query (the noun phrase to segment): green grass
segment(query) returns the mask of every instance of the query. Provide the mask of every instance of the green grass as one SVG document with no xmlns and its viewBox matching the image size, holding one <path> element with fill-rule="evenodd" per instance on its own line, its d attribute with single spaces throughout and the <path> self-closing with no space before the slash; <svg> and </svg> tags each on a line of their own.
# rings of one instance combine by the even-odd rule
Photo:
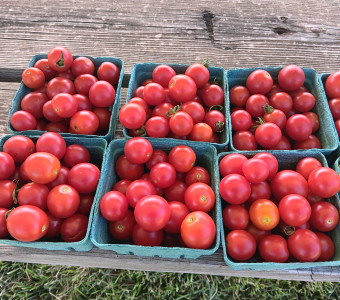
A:
<svg viewBox="0 0 340 300">
<path fill-rule="evenodd" d="M 20 263 L 0 262 L 0 299 L 300 299 L 338 299 L 340 294 L 340 283 L 305 282 L 244 278 L 233 278 L 217 276 L 130 271 L 92 268 L 66 267 Z"/>
</svg>

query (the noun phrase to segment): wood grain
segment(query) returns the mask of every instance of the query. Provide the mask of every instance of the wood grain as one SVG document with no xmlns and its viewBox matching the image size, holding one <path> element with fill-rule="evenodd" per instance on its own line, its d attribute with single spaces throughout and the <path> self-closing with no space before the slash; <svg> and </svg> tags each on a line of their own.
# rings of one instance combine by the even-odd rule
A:
<svg viewBox="0 0 340 300">
<path fill-rule="evenodd" d="M 74 55 L 111 56 L 124 59 L 126 73 L 130 73 L 134 64 L 140 62 L 190 63 L 209 58 L 211 65 L 220 66 L 226 69 L 259 66 L 278 66 L 293 64 L 316 69 L 319 73 L 340 70 L 340 25 L 337 21 L 340 11 L 340 1 L 282 1 L 279 5 L 267 0 L 255 1 L 210 1 L 149 1 L 145 0 L 121 1 L 88 0 L 84 1 L 54 1 L 2 0 L 0 13 L 0 137 L 7 133 L 7 118 L 12 99 L 19 84 L 21 73 L 33 56 L 38 53 L 47 53 L 54 45 L 62 45 L 68 47 Z M 1 245 L 0 250 L 0 260 L 95 267 L 170 272 L 183 272 L 212 274 L 216 275 L 314 281 L 340 281 L 340 268 L 330 267 L 297 270 L 255 271 L 248 270 L 238 271 L 232 270 L 225 265 L 221 249 L 214 255 L 194 260 L 177 260 L 117 255 L 112 252 L 95 248 L 88 253 L 38 250 L 30 248 L 19 248 Z M 122 129 L 119 125 L 115 137 L 122 137 Z M 125 101 L 126 89 L 122 89 L 122 101 Z"/>
</svg>

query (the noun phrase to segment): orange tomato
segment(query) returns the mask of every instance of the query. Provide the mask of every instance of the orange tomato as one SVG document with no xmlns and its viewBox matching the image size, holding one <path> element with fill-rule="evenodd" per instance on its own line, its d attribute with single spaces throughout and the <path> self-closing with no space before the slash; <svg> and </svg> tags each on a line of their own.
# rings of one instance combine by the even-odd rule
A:
<svg viewBox="0 0 340 300">
<path fill-rule="evenodd" d="M 274 228 L 278 225 L 280 219 L 279 212 L 278 208 L 275 203 L 267 199 L 258 199 L 250 206 L 249 213 L 251 221 L 258 229 L 265 230 L 270 230 Z"/>
</svg>

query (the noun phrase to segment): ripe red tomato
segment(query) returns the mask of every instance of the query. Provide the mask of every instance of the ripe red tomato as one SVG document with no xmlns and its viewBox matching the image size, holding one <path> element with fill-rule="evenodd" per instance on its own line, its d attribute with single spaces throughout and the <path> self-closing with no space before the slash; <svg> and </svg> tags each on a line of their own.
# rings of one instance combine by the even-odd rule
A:
<svg viewBox="0 0 340 300">
<path fill-rule="evenodd" d="M 46 152 L 50 153 L 54 155 L 59 159 L 61 159 L 64 157 L 66 150 L 66 143 L 62 136 L 57 133 L 52 132 L 48 132 L 43 134 L 38 138 L 38 139 L 36 143 L 36 151 L 39 152 Z"/>
<path fill-rule="evenodd" d="M 208 68 L 204 65 L 199 63 L 195 63 L 191 65 L 186 69 L 185 74 L 193 79 L 197 87 L 198 88 L 202 88 L 208 83 L 210 75 Z"/>
<path fill-rule="evenodd" d="M 129 103 L 122 106 L 119 112 L 119 120 L 123 126 L 129 129 L 137 129 L 141 127 L 145 123 L 146 119 L 146 113 L 144 109 L 141 105 L 133 103 Z"/>
<path fill-rule="evenodd" d="M 288 238 L 288 248 L 292 256 L 298 260 L 304 262 L 312 262 L 318 260 L 321 254 L 321 244 L 319 239 L 315 233 L 310 230 L 306 229 L 299 229 Z"/>
<path fill-rule="evenodd" d="M 27 175 L 30 180 L 34 182 L 42 184 L 46 184 L 51 182 L 56 179 L 59 173 L 61 165 L 59 159 L 55 155 L 45 152 L 39 152 L 31 154 L 25 161 L 24 164 L 24 168 Z"/>
<path fill-rule="evenodd" d="M 230 115 L 232 128 L 235 131 L 248 130 L 250 127 L 252 123 L 252 118 L 250 114 L 245 110 L 242 109 L 235 111 Z"/>
<path fill-rule="evenodd" d="M 42 87 L 45 83 L 45 76 L 42 70 L 39 69 L 34 67 L 30 67 L 30 68 L 25 69 L 22 74 L 22 79 L 24 84 L 28 87 L 32 89 L 37 89 Z"/>
<path fill-rule="evenodd" d="M 272 179 L 277 173 L 279 165 L 277 160 L 275 156 L 273 154 L 266 152 L 262 152 L 257 154 L 252 158 L 257 158 L 262 160 L 266 162 L 268 166 L 269 170 L 269 172 L 268 179 Z"/>
<path fill-rule="evenodd" d="M 95 69 L 94 62 L 93 64 L 92 60 L 87 57 L 78 57 L 74 59 L 71 68 L 73 76 L 76 77 L 83 74 L 93 74 Z"/>
<path fill-rule="evenodd" d="M 237 107 L 241 107 L 245 106 L 248 99 L 250 95 L 249 91 L 245 86 L 237 85 L 230 89 L 229 94 L 229 99 L 231 104 Z"/>
<path fill-rule="evenodd" d="M 165 91 L 162 85 L 159 84 L 154 82 L 151 82 L 145 86 L 143 93 L 143 98 L 148 105 L 154 106 L 160 104 L 164 102 L 166 96 Z"/>
<path fill-rule="evenodd" d="M 260 94 L 264 95 L 268 93 L 272 88 L 273 84 L 273 80 L 271 76 L 267 71 L 261 69 L 253 71 L 247 78 L 246 85 L 246 86 L 251 94 Z"/>
<path fill-rule="evenodd" d="M 318 168 L 311 172 L 308 178 L 308 186 L 312 193 L 322 198 L 327 198 L 331 197 L 337 193 L 340 188 L 340 177 L 334 170 L 327 167 Z"/>
<path fill-rule="evenodd" d="M 14 202 L 13 195 L 16 188 L 16 183 L 11 180 L 0 180 L 0 208 L 11 208 L 14 204 Z"/>
<path fill-rule="evenodd" d="M 47 207 L 49 211 L 55 216 L 59 218 L 67 218 L 73 215 L 78 210 L 80 203 L 80 198 L 79 194 L 76 189 L 69 185 L 60 185 L 53 188 L 49 193 L 47 197 Z"/>
<path fill-rule="evenodd" d="M 259 183 L 266 180 L 269 174 L 269 169 L 267 163 L 261 159 L 256 158 L 252 158 L 246 161 L 245 161 L 242 167 L 242 170 L 245 177 L 250 183 Z"/>
<path fill-rule="evenodd" d="M 163 86 L 163 88 L 168 88 L 170 79 L 176 75 L 176 73 L 173 68 L 167 65 L 162 64 L 162 65 L 155 66 L 157 67 L 153 70 L 152 75 L 152 77 L 153 81 Z"/>
<path fill-rule="evenodd" d="M 188 172 L 192 169 L 195 164 L 196 160 L 196 155 L 194 151 L 189 147 L 184 145 L 180 145 L 175 147 L 170 151 L 168 158 L 170 164 L 173 165 L 177 172 L 181 172 L 184 173 Z"/>
<path fill-rule="evenodd" d="M 117 159 L 115 167 L 115 170 L 120 179 L 124 179 L 135 180 L 139 178 L 143 175 L 144 171 L 144 166 L 141 164 L 134 164 L 130 162 L 124 154 Z"/>
<path fill-rule="evenodd" d="M 224 226 L 230 230 L 242 229 L 246 229 L 249 223 L 249 214 L 247 209 L 240 205 L 229 205 L 223 209 L 222 213 L 222 217 Z"/>
<path fill-rule="evenodd" d="M 320 202 L 315 203 L 312 205 L 311 212 L 310 223 L 315 229 L 319 231 L 326 232 L 333 230 L 337 225 L 339 220 L 339 213 L 336 207 L 332 204 L 328 202 L 324 201 L 320 201 Z"/>
<path fill-rule="evenodd" d="M 66 93 L 60 93 L 58 94 L 52 98 L 52 103 L 51 101 L 52 107 L 53 109 L 58 116 L 62 118 L 68 118 L 72 116 L 78 109 L 78 103 L 76 99 L 71 95 Z"/>
<path fill-rule="evenodd" d="M 182 222 L 181 227 L 181 237 L 185 245 L 190 248 L 201 249 L 206 249 L 210 247 L 214 241 L 216 237 L 216 226 L 213 220 L 207 213 L 199 211 L 189 213 Z"/>
<path fill-rule="evenodd" d="M 90 111 L 84 110 L 76 112 L 71 118 L 70 123 L 70 129 L 71 129 L 73 133 L 80 134 L 95 134 L 99 127 L 99 120 L 96 114 Z"/>
<path fill-rule="evenodd" d="M 67 167 L 71 168 L 77 164 L 82 163 L 86 163 L 90 161 L 90 154 L 88 150 L 84 146 L 77 144 L 72 144 L 67 147 L 63 158 L 63 162 Z"/>
<path fill-rule="evenodd" d="M 17 196 L 17 200 L 19 205 L 33 205 L 38 207 L 45 211 L 47 210 L 47 199 L 49 192 L 49 188 L 45 185 L 37 183 L 32 182 L 27 184 L 26 184 L 20 188 L 20 189 Z"/>
<path fill-rule="evenodd" d="M 176 135 L 181 136 L 185 136 L 190 134 L 193 128 L 193 121 L 191 117 L 188 113 L 181 111 L 174 113 L 171 117 L 169 121 L 170 130 Z"/>
<path fill-rule="evenodd" d="M 177 201 L 171 201 L 170 203 L 169 201 L 170 212 L 171 210 L 170 218 L 169 220 L 163 229 L 167 232 L 170 233 L 175 234 L 180 233 L 181 225 L 184 219 L 189 213 L 189 211 L 185 204 L 181 202 Z"/>
<path fill-rule="evenodd" d="M 135 207 L 134 213 L 136 221 L 143 229 L 150 231 L 158 231 L 164 228 L 168 222 L 170 218 L 171 212 L 168 202 L 163 198 L 157 195 L 149 195 L 151 196 L 146 196 L 141 199 L 137 203 Z"/>
<path fill-rule="evenodd" d="M 87 96 L 89 95 L 89 91 L 91 87 L 94 83 L 98 81 L 98 79 L 94 76 L 90 74 L 85 74 L 78 76 L 74 81 L 74 87 L 77 92 L 78 93 Z"/>
<path fill-rule="evenodd" d="M 55 123 L 63 121 L 63 120 L 64 119 L 57 115 L 52 106 L 52 101 L 50 100 L 46 102 L 45 103 L 43 106 L 43 112 L 44 118 L 51 122 Z M 61 124 L 65 125 L 66 124 L 60 123 L 57 124 Z M 44 128 L 46 129 L 48 125 L 51 125 L 49 124 Z"/>
<path fill-rule="evenodd" d="M 90 87 L 89 94 L 89 99 L 92 104 L 97 107 L 108 107 L 112 105 L 114 103 L 116 94 L 114 87 L 109 83 L 106 81 L 101 80 L 96 82 Z"/>
<path fill-rule="evenodd" d="M 128 187 L 131 183 L 132 181 L 128 179 L 122 179 L 115 183 L 115 184 L 112 189 L 112 191 L 118 191 L 125 195 L 126 195 L 126 192 Z"/>
<path fill-rule="evenodd" d="M 85 216 L 81 214 L 75 214 L 70 217 L 64 220 L 64 221 L 61 226 L 60 231 L 61 237 L 63 241 L 68 242 L 77 242 L 83 240 L 85 237 L 87 232 L 88 222 L 88 218 Z"/>
<path fill-rule="evenodd" d="M 72 95 L 75 94 L 75 87 L 73 82 L 69 79 L 62 77 L 55 77 L 48 82 L 46 89 L 47 95 L 49 99 L 51 99 L 55 96 L 60 93 L 67 93 Z"/>
<path fill-rule="evenodd" d="M 117 239 L 126 241 L 131 239 L 134 226 L 136 225 L 136 223 L 133 212 L 132 210 L 128 210 L 124 218 L 120 220 L 113 222 L 109 222 L 109 231 L 112 236 Z"/>
<path fill-rule="evenodd" d="M 48 62 L 51 68 L 56 71 L 59 72 L 64 72 L 66 71 L 72 66 L 73 58 L 71 53 L 67 48 L 58 46 L 53 48 L 48 52 Z"/>
<path fill-rule="evenodd" d="M 321 143 L 320 141 L 315 135 L 311 134 L 306 140 L 300 141 L 295 141 L 294 144 L 294 149 L 311 149 L 315 148 L 316 149 L 320 149 L 321 147 Z"/>
<path fill-rule="evenodd" d="M 269 104 L 268 98 L 266 96 L 259 94 L 254 94 L 249 97 L 246 103 L 246 109 L 250 114 L 254 118 L 263 116 L 265 112 L 263 107 Z"/>
<path fill-rule="evenodd" d="M 312 171 L 322 166 L 321 162 L 315 158 L 311 157 L 308 157 L 301 159 L 298 163 L 296 167 L 296 171 L 302 175 L 307 179 Z"/>
<path fill-rule="evenodd" d="M 284 91 L 279 85 L 280 84 L 274 83 L 271 89 L 266 95 L 266 96 L 269 100 L 274 94 L 281 92 L 285 92 Z"/>
<path fill-rule="evenodd" d="M 7 238 L 9 234 L 7 229 L 6 222 L 6 214 L 8 211 L 8 209 L 4 208 L 0 208 L 0 239 L 2 239 Z"/>
<path fill-rule="evenodd" d="M 99 80 L 103 80 L 108 82 L 114 86 L 114 85 L 118 84 L 119 79 L 120 75 L 120 71 L 118 67 L 113 63 L 109 62 L 103 62 L 99 67 L 97 71 L 97 75 L 99 79 Z"/>
<path fill-rule="evenodd" d="M 259 244 L 259 252 L 261 256 L 265 261 L 270 262 L 274 262 L 283 263 L 287 261 L 289 257 L 290 253 L 289 252 L 286 240 L 282 237 L 278 235 L 269 235 L 262 238 Z"/>
<path fill-rule="evenodd" d="M 200 166 L 195 166 L 197 167 L 193 167 L 185 176 L 185 181 L 187 186 L 189 186 L 194 183 L 197 182 L 201 182 L 210 185 L 210 176 L 208 171 L 204 168 Z"/>
<path fill-rule="evenodd" d="M 35 152 L 35 145 L 33 141 L 29 138 L 24 136 L 18 135 L 17 136 L 13 136 L 4 142 L 3 149 L 3 151 L 11 155 L 11 156 L 14 160 L 14 162 L 19 163 L 23 162 L 29 155 Z M 1 164 L 5 163 L 6 162 L 1 162 Z"/>
<path fill-rule="evenodd" d="M 335 251 L 335 247 L 333 242 L 331 238 L 327 235 L 323 233 L 319 232 L 315 232 L 315 233 L 319 239 L 321 244 L 321 254 L 318 260 L 319 261 L 328 261 L 332 259 L 334 255 Z"/>
<path fill-rule="evenodd" d="M 98 132 L 107 133 L 110 125 L 112 112 L 109 109 L 105 108 L 95 108 L 94 110 L 93 108 L 93 113 L 95 113 L 98 118 L 99 122 Z"/>
<path fill-rule="evenodd" d="M 293 100 L 291 96 L 287 93 L 282 91 L 274 94 L 270 97 L 269 102 L 270 106 L 271 106 L 276 109 L 283 111 L 286 115 L 289 111 L 291 111 L 293 107 Z"/>
<path fill-rule="evenodd" d="M 52 79 L 56 75 L 56 71 L 51 68 L 48 62 L 48 59 L 39 59 L 34 65 L 34 67 L 39 69 L 43 72 L 45 76 L 45 80 L 48 81 Z"/>
<path fill-rule="evenodd" d="M 279 206 L 279 212 L 281 218 L 287 225 L 297 227 L 301 226 L 306 223 L 307 223 L 311 215 L 311 207 L 309 203 L 306 198 L 302 197 L 301 195 L 293 194 L 289 194 L 281 199 Z"/>
<path fill-rule="evenodd" d="M 159 116 L 155 116 L 148 119 L 145 124 L 145 130 L 148 136 L 151 137 L 155 137 L 162 138 L 166 137 L 169 133 L 170 130 L 169 123 L 168 119 L 164 117 Z"/>
<path fill-rule="evenodd" d="M 185 203 L 189 210 L 192 211 L 198 211 L 209 212 L 214 207 L 215 203 L 215 196 L 214 192 L 210 186 L 204 183 L 192 183 L 186 190 L 184 195 Z"/>
<path fill-rule="evenodd" d="M 150 171 L 157 163 L 164 162 L 168 162 L 168 155 L 164 151 L 159 149 L 155 149 L 152 154 L 150 159 L 146 162 L 146 166 Z"/>
<path fill-rule="evenodd" d="M 175 182 L 176 178 L 176 170 L 173 165 L 172 165 L 168 163 L 157 163 L 150 171 L 150 177 L 151 181 L 156 187 L 163 188 L 167 188 L 169 187 Z"/>
<path fill-rule="evenodd" d="M 224 101 L 224 94 L 223 89 L 219 86 L 215 84 L 208 84 L 207 86 L 203 88 L 202 99 L 205 106 L 210 107 L 217 105 L 223 105 Z"/>
<path fill-rule="evenodd" d="M 225 176 L 220 183 L 219 188 L 220 193 L 223 199 L 227 202 L 231 204 L 241 204 L 247 201 L 251 193 L 251 188 L 249 183 L 245 177 L 239 174 L 230 174 L 226 176 Z"/>
<path fill-rule="evenodd" d="M 257 143 L 254 134 L 247 130 L 243 130 L 236 132 L 233 136 L 232 140 L 234 148 L 238 150 L 249 150 L 249 151 L 258 149 L 257 148 Z"/>
<path fill-rule="evenodd" d="M 263 230 L 259 229 L 250 222 L 249 223 L 246 229 L 245 230 L 251 234 L 254 238 L 256 240 L 256 244 L 258 245 L 262 238 L 271 234 L 271 230 Z"/>
<path fill-rule="evenodd" d="M 197 87 L 194 80 L 190 77 L 186 75 L 175 75 L 170 79 L 168 87 L 169 89 L 169 94 L 172 99 L 180 103 L 182 103 L 193 100 L 195 96 L 197 91 Z"/>
<path fill-rule="evenodd" d="M 168 118 L 167 115 L 168 111 L 172 111 L 170 110 L 174 109 L 174 105 L 170 103 L 164 102 L 154 107 L 152 111 L 152 116 L 160 116 L 164 118 Z M 190 103 L 192 102 L 188 102 L 186 103 Z M 128 101 L 131 102 L 131 101 L 132 100 Z M 135 99 L 137 98 L 132 98 Z M 183 110 L 183 105 L 182 108 Z"/>
<path fill-rule="evenodd" d="M 264 230 L 271 230 L 277 226 L 279 222 L 280 218 L 279 211 L 278 207 L 271 201 L 267 199 L 259 199 L 254 202 L 251 205 L 249 210 L 249 214 L 251 222 L 258 228 Z"/>
<path fill-rule="evenodd" d="M 31 92 L 27 94 L 26 94 L 22 100 L 20 105 L 22 110 L 26 111 L 30 113 L 37 119 L 42 118 L 43 116 L 43 106 L 48 100 L 46 94 L 38 92 Z"/>
<path fill-rule="evenodd" d="M 127 141 L 124 147 L 124 153 L 129 161 L 132 163 L 138 164 L 142 164 L 147 162 L 151 157 L 153 152 L 153 148 L 150 142 L 147 140 L 143 138 L 137 137 L 135 137 Z"/>
<path fill-rule="evenodd" d="M 37 121 L 35 117 L 30 113 L 26 111 L 17 111 L 12 114 L 12 115 L 10 119 L 10 123 L 14 130 L 19 131 L 33 130 L 35 129 L 37 125 Z"/>
<path fill-rule="evenodd" d="M 250 259 L 254 255 L 256 251 L 256 242 L 253 236 L 248 232 L 244 230 L 234 230 L 230 231 L 226 237 L 226 250 L 228 255 L 232 258 L 239 261 L 246 261 Z"/>
<path fill-rule="evenodd" d="M 181 111 L 188 113 L 191 117 L 193 121 L 193 125 L 194 124 L 204 121 L 203 120 L 205 116 L 205 111 L 203 107 L 200 103 L 193 101 L 187 101 L 189 102 L 185 102 L 181 107 Z"/>
<path fill-rule="evenodd" d="M 285 196 L 291 194 L 297 194 L 302 196 L 306 198 L 308 194 L 308 184 L 305 178 L 299 173 L 295 171 L 291 170 L 284 170 L 277 173 L 274 177 L 271 182 L 271 189 L 274 196 L 277 200 L 281 199 Z"/>
<path fill-rule="evenodd" d="M 255 138 L 258 144 L 263 147 L 269 149 L 267 148 L 275 147 L 280 141 L 282 137 L 282 134 L 281 130 L 276 124 L 272 123 L 264 123 L 260 125 L 256 128 L 255 134 Z"/>
<path fill-rule="evenodd" d="M 325 84 L 325 88 L 326 94 L 329 99 L 340 97 L 340 71 L 338 71 L 331 74 L 331 75 L 327 77 Z"/>
<path fill-rule="evenodd" d="M 92 205 L 94 201 L 94 193 L 89 193 L 91 194 L 80 194 L 80 204 L 78 209 L 76 213 L 82 214 L 86 216 L 89 216 L 91 211 Z"/>
<path fill-rule="evenodd" d="M 254 183 L 250 183 L 251 189 L 251 194 L 248 200 L 248 203 L 252 204 L 255 200 L 262 199 L 269 199 L 271 195 L 271 191 L 270 186 L 267 181 L 262 181 L 264 182 Z"/>
<path fill-rule="evenodd" d="M 280 110 L 276 109 L 272 109 L 274 110 L 268 110 L 271 112 L 266 112 L 263 116 L 263 120 L 268 123 L 268 122 L 276 124 L 282 131 L 285 128 L 287 120 L 287 118 L 284 112 Z"/>
<path fill-rule="evenodd" d="M 60 231 L 62 224 L 64 220 L 60 218 L 58 218 L 54 216 L 49 212 L 47 212 L 47 214 L 49 221 L 49 226 L 48 230 L 44 236 L 44 239 L 51 240 L 55 239 L 56 238 L 60 235 Z"/>
<path fill-rule="evenodd" d="M 305 80 L 305 76 L 304 72 L 301 67 L 294 65 L 288 65 L 283 68 L 280 71 L 278 75 L 278 82 L 280 86 L 284 89 L 288 91 L 293 91 L 298 89 L 303 85 Z"/>
<path fill-rule="evenodd" d="M 156 190 L 153 184 L 150 182 L 146 180 L 139 179 L 132 182 L 131 182 L 126 191 L 126 197 L 128 202 L 131 207 L 135 207 L 136 205 L 143 197 L 152 195 L 156 195 Z"/>
<path fill-rule="evenodd" d="M 45 235 L 48 230 L 49 226 L 49 220 L 47 215 L 44 211 L 37 207 L 32 205 L 23 205 L 16 208 L 9 213 L 7 219 L 7 228 L 10 235 L 17 240 L 24 242 L 30 242 L 35 241 L 41 238 Z"/>
<path fill-rule="evenodd" d="M 233 154 L 228 154 L 222 158 L 220 162 L 219 163 L 219 171 L 221 175 L 221 177 L 225 177 L 226 175 L 233 174 L 238 174 L 243 175 L 243 171 L 242 169 L 244 162 L 248 160 L 247 157 L 242 154 L 238 153 L 231 153 Z"/>
<path fill-rule="evenodd" d="M 169 187 L 164 190 L 165 199 L 169 202 L 172 201 L 184 202 L 184 195 L 187 188 L 187 185 L 182 181 L 178 179 L 176 179 L 174 183 Z"/>
<path fill-rule="evenodd" d="M 296 111 L 301 112 L 307 112 L 312 110 L 315 104 L 315 100 L 314 95 L 308 92 L 302 92 L 295 96 L 293 100 L 293 106 Z"/>
<path fill-rule="evenodd" d="M 96 191 L 98 182 L 100 175 L 100 171 L 97 166 L 91 163 L 81 163 L 72 167 L 69 173 L 69 184 L 73 187 L 80 193 L 86 193 L 84 194 L 91 193 L 95 191 Z"/>
<path fill-rule="evenodd" d="M 106 193 L 105 193 L 100 202 L 100 211 L 103 216 L 106 220 L 111 221 L 111 222 L 120 220 L 124 218 L 128 210 L 128 201 L 125 195 L 117 191 L 110 191 Z"/>
<path fill-rule="evenodd" d="M 147 246 L 160 246 L 163 240 L 164 235 L 163 230 L 155 231 L 148 231 L 144 229 L 138 224 L 136 224 L 133 229 L 132 236 L 133 241 L 136 245 Z"/>
</svg>

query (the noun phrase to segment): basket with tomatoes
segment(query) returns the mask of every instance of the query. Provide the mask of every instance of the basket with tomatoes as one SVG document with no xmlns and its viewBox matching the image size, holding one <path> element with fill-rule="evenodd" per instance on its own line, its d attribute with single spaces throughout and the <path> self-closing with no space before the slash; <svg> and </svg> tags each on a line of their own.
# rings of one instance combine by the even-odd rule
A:
<svg viewBox="0 0 340 300">
<path fill-rule="evenodd" d="M 234 151 L 275 150 L 299 150 L 316 149 L 326 156 L 337 149 L 338 141 L 333 121 L 324 96 L 322 84 L 316 70 L 304 68 L 294 65 L 289 65 L 282 68 L 276 67 L 237 69 L 227 71 L 228 97 L 230 104 L 230 149 Z"/>
<path fill-rule="evenodd" d="M 222 205 L 222 244 L 225 262 L 233 269 L 248 269 L 265 270 L 307 268 L 321 266 L 338 266 L 340 259 L 339 211 L 340 205 L 338 194 L 340 187 L 340 176 L 332 169 L 328 167 L 326 158 L 323 154 L 312 151 L 287 154 L 275 152 L 241 152 L 221 153 L 218 157 L 220 176 L 221 181 L 219 187 Z"/>
<path fill-rule="evenodd" d="M 50 250 L 65 250 L 88 251 L 94 246 L 90 240 L 90 232 L 93 214 L 93 205 L 95 197 L 98 192 L 97 186 L 100 178 L 104 152 L 107 145 L 106 140 L 101 138 L 84 139 L 71 137 L 64 137 L 54 132 L 48 132 L 38 136 L 8 135 L 2 138 L 0 145 L 0 243 L 15 246 L 36 248 Z"/>
<path fill-rule="evenodd" d="M 124 71 L 124 62 L 118 58 L 106 57 L 73 56 L 67 48 L 61 47 L 54 47 L 47 55 L 43 54 L 34 55 L 27 68 L 23 71 L 21 84 L 15 95 L 9 114 L 8 129 L 11 133 L 30 135 L 37 135 L 45 131 L 59 133 L 65 137 L 76 135 L 80 137 L 100 137 L 110 141 L 114 136 L 120 103 L 120 96 Z"/>
<path fill-rule="evenodd" d="M 95 205 L 93 224 L 91 232 L 91 239 L 94 245 L 102 249 L 115 251 L 116 253 L 171 258 L 196 258 L 200 256 L 213 254 L 220 246 L 220 204 L 216 199 L 217 191 L 216 149 L 210 145 L 198 145 L 160 140 L 150 140 L 140 137 L 135 137 L 128 140 L 117 139 L 110 143 L 105 154 L 103 173 L 99 185 L 100 192 Z"/>
<path fill-rule="evenodd" d="M 196 63 L 191 65 L 173 64 L 142 63 L 134 65 L 132 72 L 127 95 L 127 103 L 121 107 L 119 114 L 119 120 L 124 127 L 124 133 L 125 137 L 141 136 L 149 138 L 163 138 L 178 139 L 202 143 L 207 142 L 211 143 L 218 149 L 226 148 L 229 141 L 228 124 L 226 118 L 229 114 L 229 106 L 226 101 L 226 74 L 224 68 L 210 67 L 206 64 Z"/>
</svg>

